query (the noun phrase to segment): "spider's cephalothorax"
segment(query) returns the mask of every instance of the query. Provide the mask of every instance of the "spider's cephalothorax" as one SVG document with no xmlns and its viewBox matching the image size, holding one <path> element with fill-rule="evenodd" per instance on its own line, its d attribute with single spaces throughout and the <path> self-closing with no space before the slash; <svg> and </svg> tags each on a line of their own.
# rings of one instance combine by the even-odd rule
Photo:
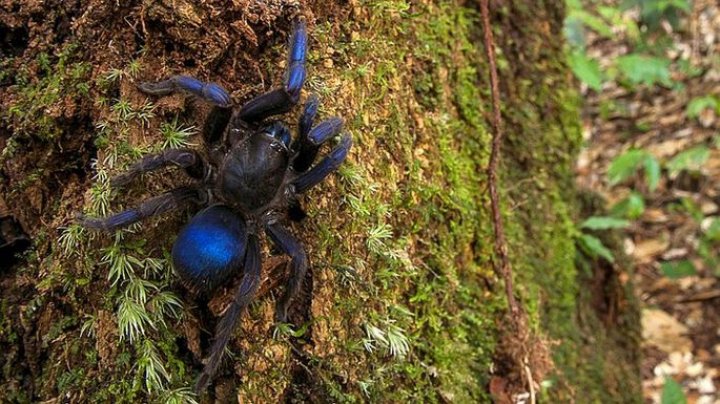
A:
<svg viewBox="0 0 720 404">
<path fill-rule="evenodd" d="M 180 232 L 173 246 L 172 259 L 176 271 L 192 288 L 208 294 L 242 270 L 242 279 L 231 304 L 217 325 L 215 336 L 208 360 L 196 386 L 197 391 L 203 390 L 211 380 L 221 360 L 223 351 L 245 307 L 250 303 L 260 284 L 260 256 L 259 233 L 264 232 L 277 248 L 291 257 L 291 272 L 284 295 L 277 301 L 276 320 L 284 323 L 291 300 L 298 292 L 307 269 L 307 256 L 302 246 L 282 224 L 289 219 L 299 220 L 303 215 L 297 197 L 322 181 L 344 161 L 351 146 L 351 137 L 347 134 L 343 135 L 338 145 L 317 164 L 313 165 L 321 145 L 341 132 L 341 118 L 331 118 L 313 126 L 319 103 L 317 96 L 310 96 L 300 117 L 298 134 L 293 141 L 289 128 L 279 121 L 265 121 L 271 116 L 288 112 L 298 101 L 305 78 L 306 28 L 303 20 L 294 24 L 284 85 L 254 98 L 238 109 L 234 109 L 229 94 L 217 84 L 203 82 L 189 76 L 175 76 L 164 81 L 140 84 L 140 90 L 150 95 L 166 95 L 178 90 L 187 91 L 215 105 L 205 126 L 204 135 L 209 151 L 203 154 L 189 149 L 172 149 L 146 156 L 111 181 L 112 186 L 123 186 L 143 173 L 170 165 L 182 167 L 197 182 L 193 185 L 179 188 L 145 201 L 135 208 L 104 218 L 80 218 L 84 227 L 108 231 L 129 225 L 150 216 L 189 205 L 206 205 Z"/>
</svg>

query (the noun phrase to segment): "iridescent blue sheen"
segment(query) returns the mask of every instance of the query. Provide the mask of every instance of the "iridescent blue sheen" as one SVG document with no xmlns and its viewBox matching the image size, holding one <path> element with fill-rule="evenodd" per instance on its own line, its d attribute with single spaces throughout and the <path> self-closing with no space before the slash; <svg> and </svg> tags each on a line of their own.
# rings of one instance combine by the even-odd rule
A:
<svg viewBox="0 0 720 404">
<path fill-rule="evenodd" d="M 203 97 L 213 103 L 223 107 L 227 107 L 231 106 L 231 98 L 224 88 L 215 83 L 205 83 L 193 77 L 181 75 L 173 77 L 173 79 L 176 86 L 198 96 Z M 167 91 L 163 88 L 159 88 L 160 91 Z M 158 84 L 157 87 L 164 87 Z"/>
<path fill-rule="evenodd" d="M 294 97 L 298 97 L 306 76 L 306 72 L 304 64 L 301 62 L 296 62 L 292 65 L 291 65 L 288 71 L 288 76 L 286 86 L 287 91 Z"/>
<path fill-rule="evenodd" d="M 267 128 L 265 130 L 268 134 L 282 141 L 285 146 L 289 147 L 291 139 L 291 134 L 289 130 L 283 123 L 279 122 L 274 122 Z"/>
<path fill-rule="evenodd" d="M 312 129 L 308 135 L 309 140 L 315 145 L 319 145 L 338 134 L 341 130 L 343 125 L 343 120 L 338 117 L 332 117 L 322 122 Z"/>
<path fill-rule="evenodd" d="M 221 106 L 225 106 L 229 107 L 231 104 L 231 99 L 229 95 L 225 89 L 218 85 L 214 83 L 208 83 L 203 90 L 203 95 L 210 99 L 215 103 Z"/>
<path fill-rule="evenodd" d="M 306 76 L 305 63 L 307 47 L 308 43 L 305 23 L 301 21 L 296 24 L 290 42 L 290 48 L 287 72 L 286 77 L 285 88 L 291 96 L 296 102 L 304 82 Z"/>
<path fill-rule="evenodd" d="M 313 123 L 318 111 L 319 105 L 319 97 L 315 94 L 311 94 L 308 98 L 305 105 L 304 110 L 300 118 L 299 125 L 299 136 L 305 138 L 310 131 Z"/>
<path fill-rule="evenodd" d="M 190 92 L 197 94 L 201 94 L 204 83 L 201 81 L 193 77 L 180 75 L 181 76 L 176 76 L 176 81 L 178 86 Z"/>
<path fill-rule="evenodd" d="M 247 245 L 247 233 L 244 221 L 228 207 L 220 205 L 214 205 L 200 212 L 182 229 L 175 242 L 172 252 L 172 258 L 176 271 L 193 286 L 205 291 L 213 290 L 226 279 L 240 269 Z"/>
<path fill-rule="evenodd" d="M 125 211 L 118 213 L 110 217 L 106 221 L 106 226 L 109 228 L 113 228 L 120 224 L 124 223 L 133 222 L 138 220 L 142 217 L 136 209 L 130 209 Z"/>
<path fill-rule="evenodd" d="M 307 37 L 306 27 L 304 22 L 300 21 L 294 28 L 294 31 L 292 35 L 290 41 L 290 45 L 289 60 L 292 64 L 292 62 L 305 62 L 307 47 L 308 44 Z"/>
</svg>

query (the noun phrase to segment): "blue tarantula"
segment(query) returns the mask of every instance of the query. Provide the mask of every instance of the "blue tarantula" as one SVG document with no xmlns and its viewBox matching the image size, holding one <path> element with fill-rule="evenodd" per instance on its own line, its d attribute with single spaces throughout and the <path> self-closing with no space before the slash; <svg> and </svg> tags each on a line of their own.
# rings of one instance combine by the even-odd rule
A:
<svg viewBox="0 0 720 404">
<path fill-rule="evenodd" d="M 124 186 L 143 173 L 172 165 L 183 168 L 188 175 L 196 180 L 195 185 L 178 188 L 143 202 L 137 207 L 103 218 L 81 217 L 81 224 L 87 228 L 109 231 L 126 226 L 151 216 L 194 204 L 207 206 L 193 217 L 180 232 L 172 248 L 172 259 L 176 273 L 193 289 L 209 294 L 243 269 L 241 282 L 230 305 L 218 323 L 208 360 L 196 384 L 198 393 L 205 389 L 213 377 L 221 361 L 223 352 L 238 322 L 241 313 L 252 300 L 259 287 L 261 266 L 259 235 L 263 231 L 279 250 L 291 257 L 291 273 L 283 296 L 277 301 L 275 321 L 285 322 L 291 301 L 299 291 L 307 270 L 308 262 L 303 246 L 282 224 L 289 219 L 298 221 L 305 217 L 297 198 L 336 171 L 347 155 L 352 144 L 350 134 L 344 134 L 336 147 L 317 164 L 313 165 L 321 145 L 341 132 L 343 121 L 335 116 L 313 126 L 319 103 L 317 96 L 309 97 L 299 121 L 298 136 L 293 140 L 289 129 L 280 121 L 266 121 L 269 117 L 288 112 L 298 102 L 306 74 L 305 63 L 308 39 L 304 21 L 299 20 L 294 25 L 289 47 L 289 56 L 283 86 L 258 96 L 235 110 L 228 92 L 216 83 L 206 83 L 188 76 L 175 76 L 163 81 L 141 83 L 138 88 L 149 95 L 166 95 L 181 89 L 214 104 L 204 128 L 207 151 L 204 155 L 189 149 L 170 149 L 144 157 L 110 182 L 113 187 Z"/>
</svg>

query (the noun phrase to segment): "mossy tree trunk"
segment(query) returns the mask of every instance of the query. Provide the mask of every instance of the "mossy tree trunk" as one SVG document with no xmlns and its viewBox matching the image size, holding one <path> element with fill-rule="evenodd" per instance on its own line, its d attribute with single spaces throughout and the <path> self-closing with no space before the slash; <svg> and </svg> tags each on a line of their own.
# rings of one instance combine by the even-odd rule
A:
<svg viewBox="0 0 720 404">
<path fill-rule="evenodd" d="M 148 176 L 124 193 L 111 193 L 106 181 L 139 155 L 178 142 L 201 143 L 201 137 L 178 130 L 202 123 L 208 109 L 183 95 L 148 101 L 133 85 L 181 72 L 222 83 L 239 103 L 279 83 L 288 23 L 299 13 L 312 21 L 308 89 L 323 99 L 322 116 L 342 115 L 356 144 L 341 172 L 309 195 L 304 202 L 309 218 L 292 229 L 307 245 L 312 269 L 292 314 L 294 328 L 272 326 L 274 292 L 284 279 L 284 257 L 265 258 L 262 296 L 244 317 L 230 348 L 231 353 L 209 394 L 220 401 L 275 402 L 279 400 L 481 402 L 490 400 L 491 381 L 510 384 L 517 370 L 501 356 L 506 305 L 500 281 L 492 271 L 492 227 L 485 174 L 490 148 L 490 96 L 477 4 L 463 1 L 352 1 L 340 4 L 325 1 L 219 2 L 158 1 L 122 3 L 91 2 L 0 5 L 13 15 L 0 25 L 2 117 L 0 128 L 3 200 L 34 242 L 31 250 L 1 273 L 0 333 L 3 394 L 11 401 L 57 400 L 75 402 L 192 400 L 187 389 L 201 368 L 215 318 L 226 305 L 232 286 L 208 302 L 186 290 L 172 274 L 167 255 L 175 235 L 192 211 L 169 214 L 112 237 L 88 234 L 72 224 L 75 211 L 110 212 L 183 182 L 176 171 Z M 562 37 L 563 1 L 514 1 L 491 3 L 493 28 L 497 44 L 506 135 L 499 178 L 517 295 L 528 313 L 530 332 L 549 342 L 555 366 L 541 394 L 582 401 L 639 401 L 634 304 L 617 280 L 618 267 L 577 258 L 574 240 L 580 207 L 573 184 L 572 164 L 580 143 L 576 93 L 565 63 Z"/>
</svg>

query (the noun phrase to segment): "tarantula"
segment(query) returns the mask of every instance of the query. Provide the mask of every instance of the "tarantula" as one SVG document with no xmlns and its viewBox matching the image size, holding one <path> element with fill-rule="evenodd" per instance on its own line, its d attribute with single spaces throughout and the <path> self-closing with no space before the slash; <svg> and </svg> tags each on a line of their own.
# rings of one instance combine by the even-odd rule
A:
<svg viewBox="0 0 720 404">
<path fill-rule="evenodd" d="M 265 122 L 268 117 L 287 112 L 298 102 L 306 74 L 307 31 L 304 21 L 299 19 L 294 25 L 289 47 L 289 55 L 283 86 L 258 96 L 235 110 L 228 92 L 217 84 L 204 82 L 189 76 L 175 76 L 161 82 L 146 82 L 139 85 L 140 91 L 152 95 L 166 95 L 181 89 L 214 104 L 204 128 L 204 134 L 208 149 L 206 156 L 189 149 L 170 149 L 144 157 L 111 181 L 111 186 L 123 186 L 143 173 L 173 165 L 183 168 L 188 175 L 196 180 L 196 185 L 177 188 L 159 196 L 144 201 L 137 207 L 103 218 L 81 217 L 81 224 L 87 228 L 108 231 L 131 224 L 148 217 L 192 204 L 208 205 L 189 221 L 177 236 L 171 254 L 175 270 L 187 284 L 203 293 L 210 293 L 226 282 L 242 268 L 243 275 L 232 302 L 218 323 L 208 360 L 196 384 L 198 393 L 206 388 L 221 362 L 224 348 L 229 340 L 242 312 L 252 300 L 259 286 L 261 266 L 259 235 L 263 231 L 280 251 L 290 256 L 291 273 L 283 296 L 276 303 L 276 322 L 286 322 L 291 301 L 299 291 L 308 266 L 307 256 L 302 245 L 282 224 L 288 219 L 300 221 L 304 216 L 297 197 L 336 171 L 347 155 L 352 144 L 350 134 L 344 134 L 336 147 L 317 164 L 313 165 L 321 145 L 341 132 L 343 121 L 336 116 L 313 126 L 319 103 L 317 96 L 309 97 L 299 121 L 298 137 L 293 140 L 289 129 L 280 121 Z"/>
</svg>

